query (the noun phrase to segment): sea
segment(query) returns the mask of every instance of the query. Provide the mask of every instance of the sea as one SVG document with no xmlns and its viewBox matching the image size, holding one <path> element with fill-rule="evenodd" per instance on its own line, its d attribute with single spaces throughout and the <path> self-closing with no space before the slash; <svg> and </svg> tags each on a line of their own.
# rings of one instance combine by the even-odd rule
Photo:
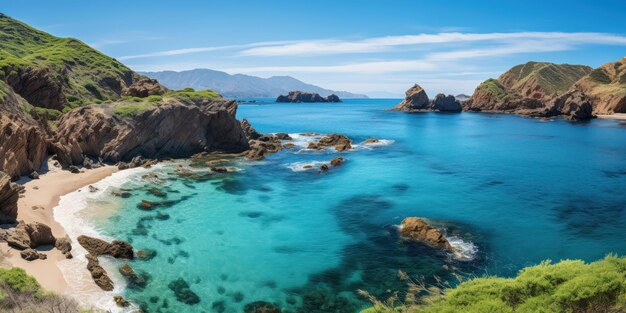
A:
<svg viewBox="0 0 626 313">
<path fill-rule="evenodd" d="M 247 119 L 260 133 L 290 133 L 292 146 L 257 162 L 234 156 L 212 156 L 207 160 L 178 160 L 163 162 L 155 166 L 121 171 L 95 184 L 95 193 L 85 188 L 62 197 L 53 214 L 72 238 L 85 234 L 111 240 L 126 240 L 149 257 L 130 261 L 101 257 L 102 263 L 117 284 L 113 293 L 96 290 L 86 269 L 85 252 L 74 240 L 74 259 L 58 262 L 72 290 L 82 304 L 121 313 L 139 308 L 147 312 L 253 312 L 254 305 L 271 304 L 283 312 L 304 313 L 317 312 L 356 313 L 371 304 L 358 293 L 360 289 L 383 301 L 406 290 L 406 281 L 399 277 L 399 271 L 426 284 L 453 286 L 461 280 L 488 275 L 513 277 L 523 268 L 546 260 L 581 259 L 587 261 L 599 260 L 609 254 L 626 255 L 626 123 L 598 118 L 587 122 L 536 119 L 504 114 L 470 113 L 425 113 L 409 114 L 387 110 L 401 99 L 347 99 L 342 103 L 289 104 L 266 99 L 251 99 L 239 105 L 237 117 Z M 443 230 L 453 246 L 453 251 L 443 251 L 398 236 L 398 228 L 404 217 L 421 217 Z M 353 141 L 353 148 L 347 152 L 307 150 L 308 143 L 331 133 L 345 134 Z M 130 281 L 119 274 L 118 267 L 129 263 L 139 278 Z M 344 163 L 323 173 L 318 167 L 336 157 L 343 157 Z M 117 308 L 111 297 L 121 294 L 134 304 L 129 308 Z M 210 170 L 216 166 L 229 168 L 227 173 Z M 379 140 L 372 145 L 362 143 L 371 137 Z M 155 205 L 149 209 L 141 206 L 146 200 Z"/>
</svg>

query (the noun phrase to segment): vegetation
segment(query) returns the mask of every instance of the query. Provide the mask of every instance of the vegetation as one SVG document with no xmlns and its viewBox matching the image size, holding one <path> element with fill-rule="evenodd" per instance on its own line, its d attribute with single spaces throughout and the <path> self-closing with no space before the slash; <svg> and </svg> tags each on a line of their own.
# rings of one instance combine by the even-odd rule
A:
<svg viewBox="0 0 626 313">
<path fill-rule="evenodd" d="M 442 285 L 429 287 L 400 274 L 409 284 L 408 291 L 402 302 L 397 295 L 385 301 L 377 300 L 365 292 L 361 293 L 372 301 L 374 306 L 361 313 L 398 313 L 465 312 L 469 313 L 490 312 L 602 312 L 626 312 L 626 258 L 608 256 L 603 260 L 587 264 L 579 260 L 568 260 L 553 264 L 548 260 L 539 265 L 523 269 L 515 278 L 484 277 L 472 279 L 461 283 L 453 289 Z"/>
<path fill-rule="evenodd" d="M 562 94 L 568 90 L 574 83 L 584 76 L 590 73 L 592 69 L 588 66 L 564 64 L 557 64 L 545 62 L 529 62 L 527 63 L 518 65 L 512 68 L 508 71 L 500 76 L 499 80 L 510 82 L 509 88 L 517 89 L 523 86 L 530 81 L 536 83 L 548 94 Z"/>
<path fill-rule="evenodd" d="M 162 105 L 172 100 L 199 102 L 205 100 L 222 98 L 221 94 L 209 89 L 200 91 L 196 91 L 190 87 L 182 90 L 171 91 L 162 96 L 153 95 L 144 98 L 134 97 L 125 97 L 121 98 L 121 103 L 114 104 L 113 111 L 116 114 L 123 117 L 128 117 L 137 115 L 154 107 Z"/>
<path fill-rule="evenodd" d="M 200 101 L 204 99 L 210 99 L 223 98 L 220 94 L 214 91 L 209 89 L 198 91 L 196 91 L 192 88 L 186 88 L 181 90 L 173 91 L 168 92 L 165 96 L 175 97 L 181 99 L 187 99 L 191 100 L 195 102 Z"/>
<path fill-rule="evenodd" d="M 137 115 L 142 112 L 146 111 L 154 107 L 154 105 L 148 102 L 140 102 L 138 103 L 132 102 L 128 103 L 118 104 L 113 110 L 114 113 L 120 116 L 124 117 L 128 117 Z"/>
<path fill-rule="evenodd" d="M 600 68 L 593 70 L 589 75 L 593 81 L 598 83 L 605 84 L 610 84 L 611 82 L 611 78 L 605 73 L 604 69 Z"/>
<path fill-rule="evenodd" d="M 27 274 L 22 268 L 4 269 L 0 268 L 0 312 L 15 313 L 49 312 L 52 313 L 68 313 L 93 312 L 90 310 L 86 311 L 80 310 L 76 302 L 68 298 L 44 291 L 35 279 Z"/>
<path fill-rule="evenodd" d="M 116 60 L 105 55 L 76 39 L 70 38 L 59 38 L 38 30 L 0 13 L 0 79 L 5 80 L 16 77 L 23 70 L 27 68 L 40 68 L 47 69 L 53 77 L 62 83 L 67 97 L 70 102 L 110 99 L 119 99 L 120 86 L 116 82 L 129 85 L 137 74 Z M 72 69 L 67 71 L 67 67 Z"/>
<path fill-rule="evenodd" d="M 38 107 L 34 107 L 37 114 L 46 118 L 47 120 L 52 121 L 57 121 L 61 116 L 64 112 L 58 111 L 60 110 L 42 108 Z"/>
<path fill-rule="evenodd" d="M 476 92 L 487 93 L 493 95 L 497 98 L 500 99 L 504 99 L 507 95 L 507 93 L 505 88 L 498 80 L 494 79 L 488 79 L 479 85 L 476 91 Z"/>
</svg>

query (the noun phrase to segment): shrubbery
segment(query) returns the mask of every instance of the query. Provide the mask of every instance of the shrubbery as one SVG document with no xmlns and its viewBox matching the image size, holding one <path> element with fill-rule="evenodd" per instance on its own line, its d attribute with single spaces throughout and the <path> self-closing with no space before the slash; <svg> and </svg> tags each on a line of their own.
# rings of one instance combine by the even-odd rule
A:
<svg viewBox="0 0 626 313">
<path fill-rule="evenodd" d="M 547 261 L 535 266 L 523 269 L 517 277 L 508 279 L 495 277 L 476 278 L 462 283 L 456 287 L 447 289 L 436 287 L 423 288 L 410 281 L 409 292 L 404 301 L 389 301 L 381 302 L 363 293 L 374 302 L 374 307 L 366 310 L 361 313 L 393 313 L 406 312 L 410 313 L 455 312 L 477 313 L 482 312 L 585 312 L 626 312 L 626 258 L 608 256 L 603 260 L 587 264 L 578 260 L 568 260 L 553 264 Z"/>
</svg>

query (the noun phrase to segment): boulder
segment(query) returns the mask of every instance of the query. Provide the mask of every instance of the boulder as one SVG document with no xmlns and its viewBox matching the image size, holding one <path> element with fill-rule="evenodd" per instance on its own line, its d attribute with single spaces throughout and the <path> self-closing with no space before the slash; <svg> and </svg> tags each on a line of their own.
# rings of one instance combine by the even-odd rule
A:
<svg viewBox="0 0 626 313">
<path fill-rule="evenodd" d="M 341 134 L 332 134 L 322 137 L 318 142 L 309 144 L 309 149 L 320 149 L 324 147 L 333 147 L 340 152 L 348 150 L 352 148 L 351 144 L 351 140 L 346 136 Z"/>
<path fill-rule="evenodd" d="M 95 282 L 102 290 L 111 291 L 115 288 L 113 282 L 110 278 L 105 270 L 100 266 L 97 256 L 89 254 L 85 256 L 88 261 L 87 268 Z"/>
<path fill-rule="evenodd" d="M 133 259 L 134 258 L 133 247 L 129 243 L 122 241 L 115 240 L 110 243 L 103 240 L 83 235 L 82 235 L 77 238 L 80 245 L 88 251 L 92 255 L 97 256 L 104 255 L 108 255 L 112 256 L 116 258 Z"/>
<path fill-rule="evenodd" d="M 34 179 L 39 179 L 39 173 L 36 171 L 34 171 L 28 175 L 29 178 Z"/>
<path fill-rule="evenodd" d="M 252 140 L 249 142 L 250 150 L 246 151 L 245 158 L 252 160 L 259 160 L 264 159 L 267 155 L 281 151 L 282 147 L 280 139 L 274 135 L 263 135 L 256 140 Z"/>
<path fill-rule="evenodd" d="M 46 245 L 55 245 L 56 239 L 53 235 L 50 227 L 42 223 L 37 222 L 33 222 L 25 225 L 26 230 L 29 235 L 30 239 L 30 244 L 33 249 L 39 246 Z"/>
<path fill-rule="evenodd" d="M 334 167 L 336 167 L 342 165 L 345 161 L 345 159 L 341 157 L 334 157 L 330 162 L 330 164 Z"/>
<path fill-rule="evenodd" d="M 56 248 L 61 251 L 64 256 L 69 259 L 72 258 L 71 249 L 72 251 L 71 240 L 68 236 L 66 236 L 62 238 L 57 238 L 55 244 L 55 248 Z"/>
<path fill-rule="evenodd" d="M 422 87 L 416 84 L 414 86 L 407 90 L 405 94 L 406 96 L 404 100 L 393 109 L 399 111 L 410 112 L 424 110 L 429 110 L 429 99 L 425 91 Z"/>
<path fill-rule="evenodd" d="M 424 243 L 434 248 L 451 250 L 452 247 L 447 239 L 440 230 L 430 225 L 422 218 L 408 217 L 402 221 L 399 231 L 400 235 L 404 237 L 413 239 Z"/>
<path fill-rule="evenodd" d="M 11 182 L 11 177 L 4 172 L 0 172 L 0 224 L 8 223 L 12 223 L 16 221 L 17 215 L 17 202 L 19 198 L 19 189 L 16 184 Z"/>
<path fill-rule="evenodd" d="M 145 77 L 138 80 L 128 87 L 123 90 L 122 95 L 125 96 L 137 97 L 142 98 L 154 95 L 161 95 L 165 94 L 168 90 L 163 86 L 155 79 L 151 79 Z"/>
<path fill-rule="evenodd" d="M 433 101 L 431 105 L 431 109 L 435 111 L 444 112 L 461 112 L 462 108 L 461 104 L 454 96 L 450 95 L 446 95 L 439 93 Z"/>
<path fill-rule="evenodd" d="M 122 307 L 128 307 L 130 304 L 131 303 L 124 298 L 125 297 L 119 296 L 114 296 L 113 299 L 117 306 Z"/>
<path fill-rule="evenodd" d="M 278 139 L 283 140 L 292 140 L 293 138 L 286 133 L 276 133 L 275 135 Z"/>
<path fill-rule="evenodd" d="M 191 290 L 189 284 L 182 278 L 173 281 L 168 284 L 168 288 L 174 292 L 177 300 L 183 303 L 192 305 L 200 303 L 200 298 Z"/>
<path fill-rule="evenodd" d="M 19 250 L 23 250 L 31 248 L 31 243 L 30 236 L 26 228 L 26 224 L 24 221 L 20 221 L 14 229 L 7 234 L 5 239 L 10 246 Z"/>
<path fill-rule="evenodd" d="M 322 164 L 319 169 L 320 169 L 321 172 L 327 172 L 329 170 L 329 166 L 326 164 Z"/>
<path fill-rule="evenodd" d="M 46 259 L 47 257 L 45 254 L 41 253 L 33 249 L 29 248 L 20 252 L 20 256 L 24 259 L 28 261 L 31 261 L 39 259 Z"/>
</svg>

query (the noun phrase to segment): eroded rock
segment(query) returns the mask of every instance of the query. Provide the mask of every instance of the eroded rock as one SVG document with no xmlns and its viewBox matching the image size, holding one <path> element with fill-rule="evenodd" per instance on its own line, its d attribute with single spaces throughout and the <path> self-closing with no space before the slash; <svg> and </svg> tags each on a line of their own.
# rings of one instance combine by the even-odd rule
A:
<svg viewBox="0 0 626 313">
<path fill-rule="evenodd" d="M 428 224 L 423 218 L 411 217 L 407 217 L 402 222 L 399 231 L 400 235 L 422 242 L 435 248 L 452 250 L 452 247 L 447 239 L 440 230 Z"/>
</svg>

